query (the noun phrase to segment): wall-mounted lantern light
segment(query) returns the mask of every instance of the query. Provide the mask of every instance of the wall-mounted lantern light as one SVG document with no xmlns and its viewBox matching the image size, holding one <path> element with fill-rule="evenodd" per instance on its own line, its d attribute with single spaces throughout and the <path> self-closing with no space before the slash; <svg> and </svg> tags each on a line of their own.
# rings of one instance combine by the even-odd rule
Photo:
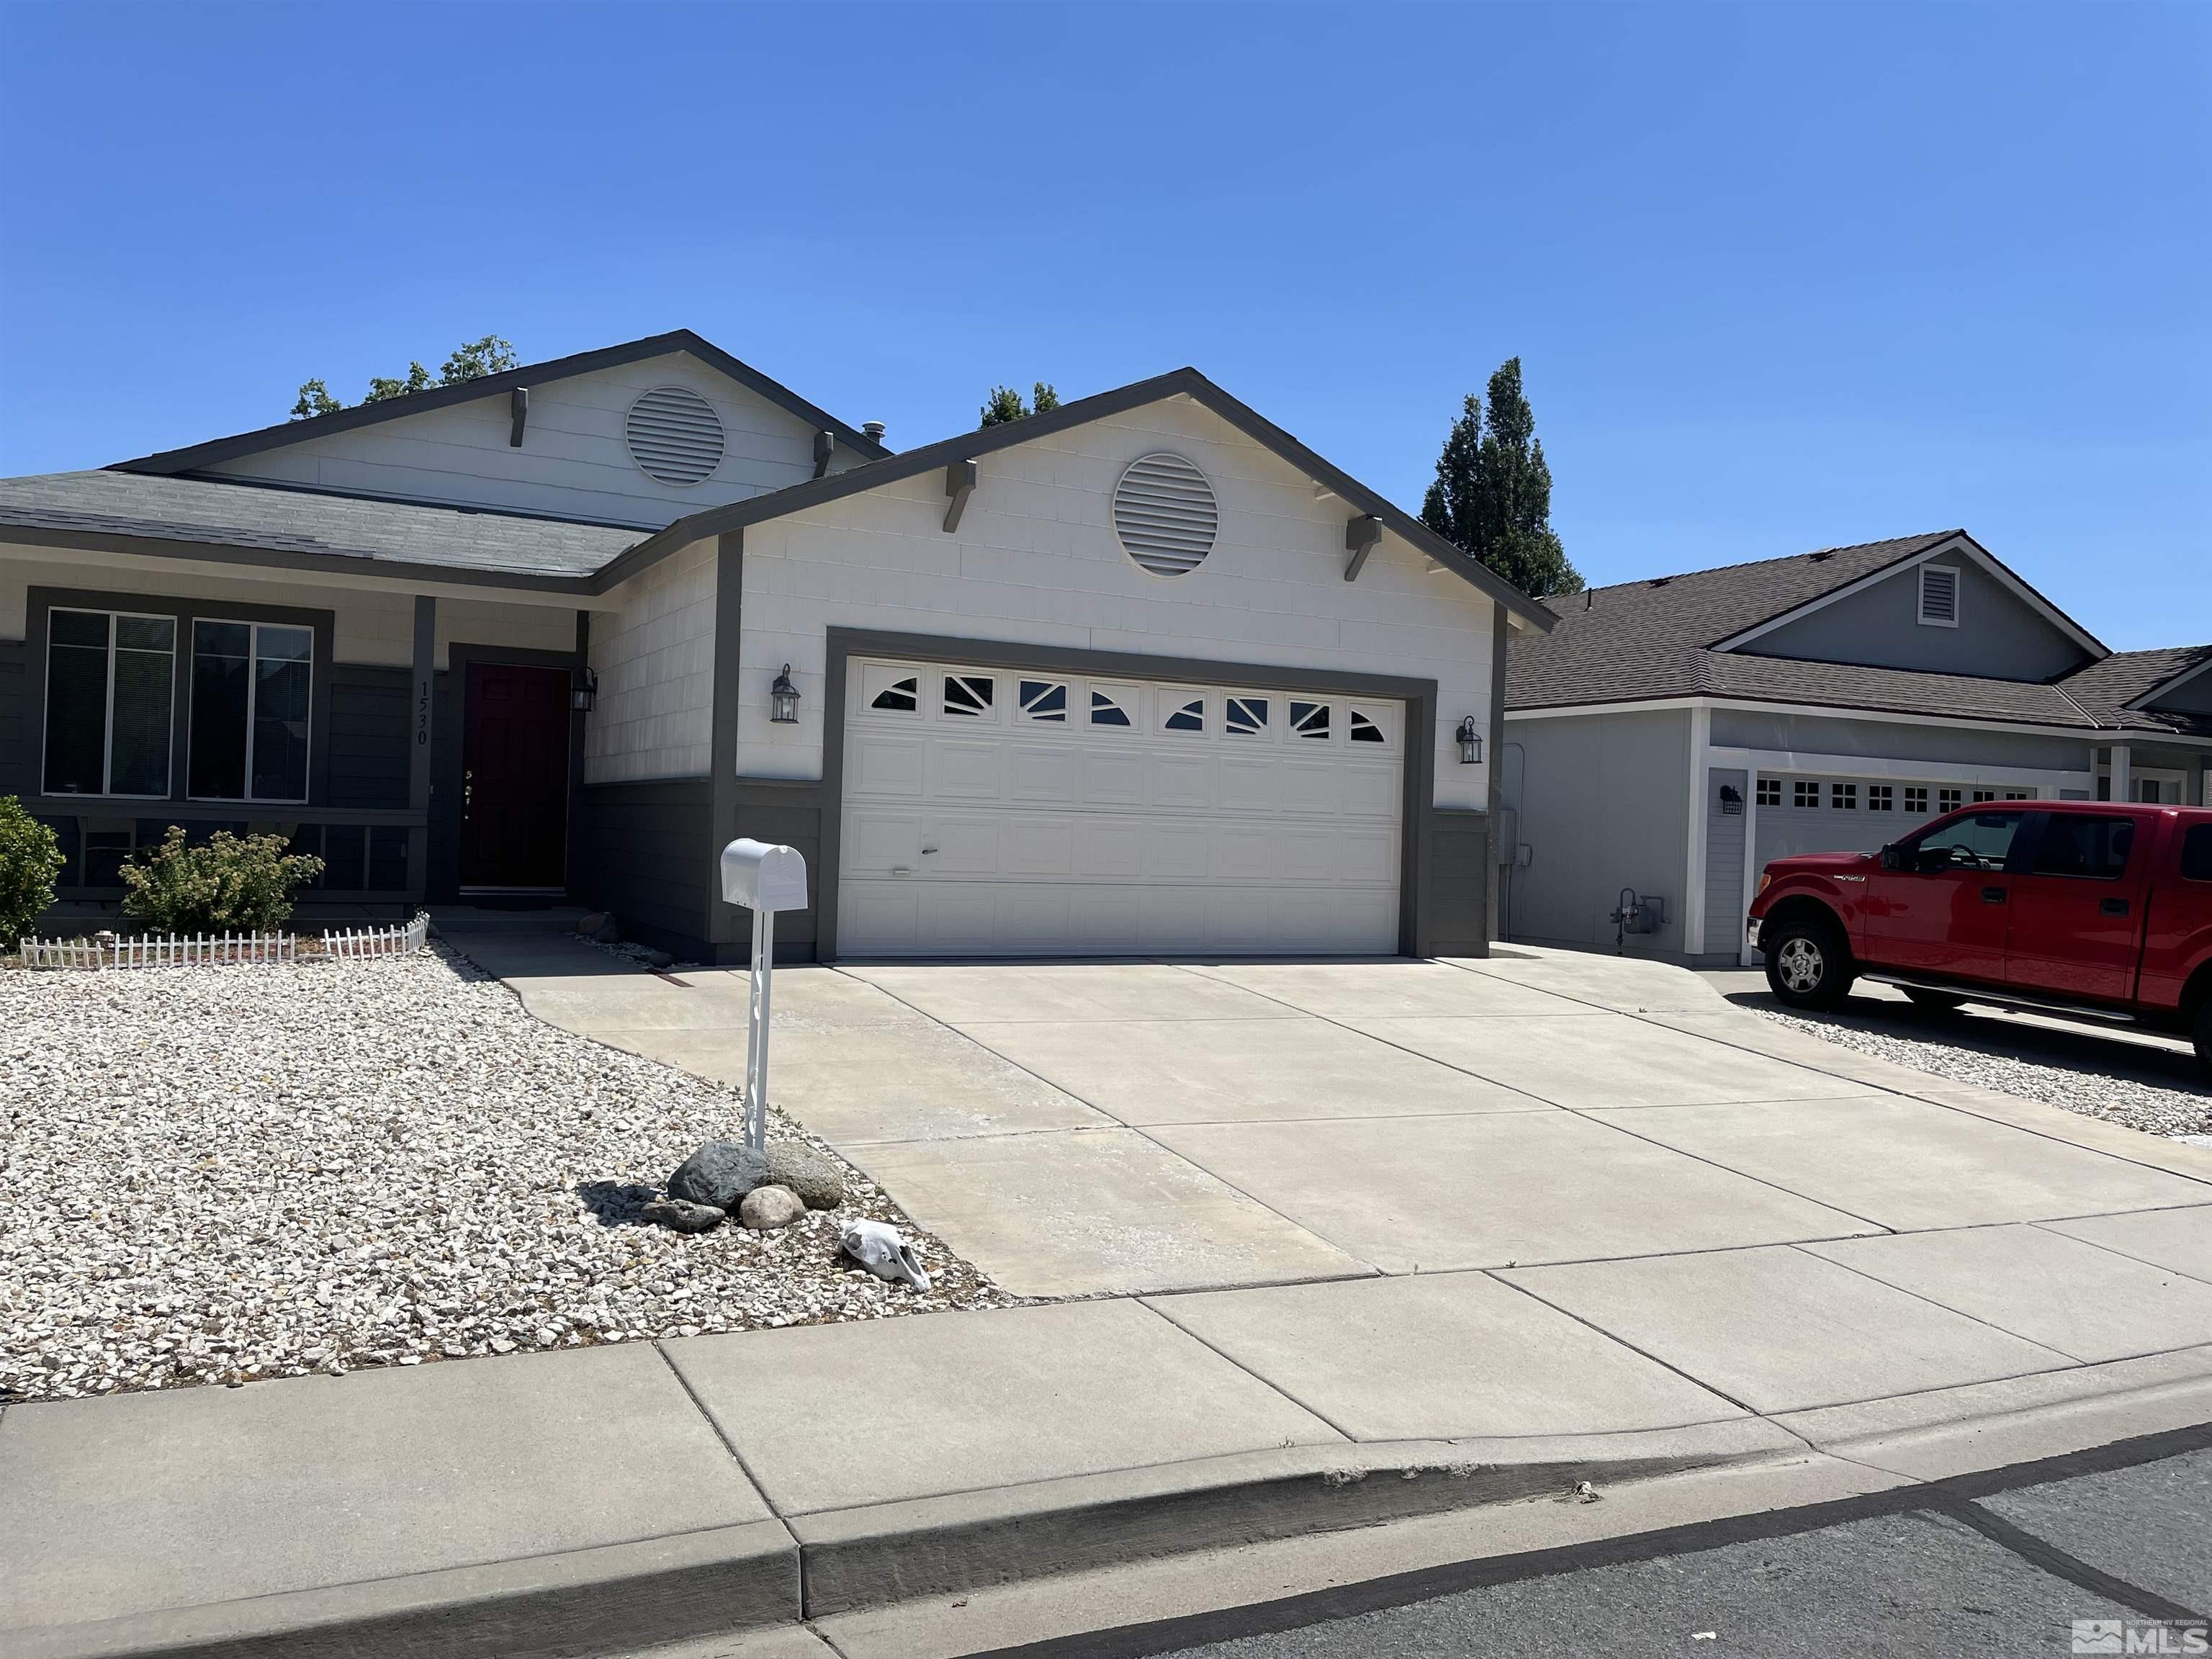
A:
<svg viewBox="0 0 2212 1659">
<path fill-rule="evenodd" d="M 1725 784 L 1721 787 L 1719 797 L 1723 816 L 1741 816 L 1744 810 L 1742 793 L 1733 786 Z"/>
<path fill-rule="evenodd" d="M 790 678 L 790 665 L 787 662 L 773 683 L 770 690 L 772 723 L 795 724 L 798 720 L 797 709 L 800 694 Z"/>
<path fill-rule="evenodd" d="M 1470 715 L 1462 720 L 1456 730 L 1455 736 L 1461 764 L 1476 764 L 1481 763 L 1483 755 L 1483 739 L 1478 731 L 1474 717 Z"/>
<path fill-rule="evenodd" d="M 586 665 L 572 667 L 570 680 L 571 708 L 579 712 L 589 712 L 594 707 L 597 688 L 597 677 L 594 670 Z"/>
</svg>

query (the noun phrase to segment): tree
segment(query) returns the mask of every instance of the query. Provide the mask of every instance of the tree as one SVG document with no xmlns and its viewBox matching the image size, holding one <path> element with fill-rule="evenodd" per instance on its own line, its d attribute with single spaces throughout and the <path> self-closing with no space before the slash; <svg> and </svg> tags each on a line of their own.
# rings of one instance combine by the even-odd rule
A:
<svg viewBox="0 0 2212 1659">
<path fill-rule="evenodd" d="M 404 378 L 373 376 L 362 401 L 366 404 L 412 394 L 439 386 L 453 386 L 507 370 L 516 365 L 517 359 L 511 343 L 496 335 L 489 335 L 459 346 L 446 360 L 436 380 L 419 361 L 410 362 Z M 290 416 L 293 420 L 305 419 L 337 412 L 347 406 L 330 394 L 325 380 L 315 379 L 303 382 Z"/>
<path fill-rule="evenodd" d="M 1534 414 L 1522 390 L 1521 361 L 1516 357 L 1502 365 L 1489 381 L 1487 410 L 1481 400 L 1469 394 L 1444 444 L 1420 514 L 1424 524 L 1528 593 L 1539 597 L 1579 592 L 1584 585 L 1549 522 L 1551 478 L 1540 440 L 1535 440 Z"/>
<path fill-rule="evenodd" d="M 1054 386 L 1042 381 L 1033 382 L 1030 406 L 1024 407 L 1020 392 L 1012 386 L 994 386 L 986 404 L 981 408 L 979 426 L 984 428 L 1015 421 L 1033 414 L 1043 414 L 1060 406 Z"/>
</svg>

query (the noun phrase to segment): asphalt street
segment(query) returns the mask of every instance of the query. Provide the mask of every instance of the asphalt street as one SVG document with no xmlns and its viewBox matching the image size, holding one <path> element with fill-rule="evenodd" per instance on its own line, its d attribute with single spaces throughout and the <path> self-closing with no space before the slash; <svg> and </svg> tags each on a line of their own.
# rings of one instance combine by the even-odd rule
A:
<svg viewBox="0 0 2212 1659">
<path fill-rule="evenodd" d="M 1182 1622 L 1082 1650 L 1174 1659 L 1410 1659 L 1464 1655 L 1864 1656 L 2203 1653 L 2212 1589 L 2212 1435 L 2202 1431 L 1868 1503 L 1623 1540 L 1574 1556 L 1487 1563 Z M 1423 1595 L 1455 1573 L 1467 1585 Z"/>
</svg>

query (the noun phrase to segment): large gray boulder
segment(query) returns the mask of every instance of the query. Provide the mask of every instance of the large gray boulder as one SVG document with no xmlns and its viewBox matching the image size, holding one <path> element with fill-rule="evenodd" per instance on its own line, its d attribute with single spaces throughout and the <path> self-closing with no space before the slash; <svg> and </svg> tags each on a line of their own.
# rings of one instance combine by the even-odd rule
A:
<svg viewBox="0 0 2212 1659">
<path fill-rule="evenodd" d="M 735 1211 L 745 1195 L 770 1180 L 767 1158 L 743 1144 L 731 1141 L 710 1141 L 704 1144 L 671 1175 L 666 1185 L 670 1198 L 713 1205 L 726 1211 Z"/>
<path fill-rule="evenodd" d="M 798 1194 L 809 1209 L 825 1210 L 838 1208 L 846 1197 L 841 1170 L 834 1163 L 808 1148 L 790 1143 L 775 1143 L 768 1147 L 769 1180 Z"/>
</svg>

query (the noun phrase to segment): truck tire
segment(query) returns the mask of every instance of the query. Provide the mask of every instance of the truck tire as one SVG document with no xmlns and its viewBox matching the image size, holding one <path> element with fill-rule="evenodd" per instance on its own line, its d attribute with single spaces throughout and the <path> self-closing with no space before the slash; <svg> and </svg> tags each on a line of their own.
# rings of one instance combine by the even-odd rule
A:
<svg viewBox="0 0 2212 1659">
<path fill-rule="evenodd" d="M 1813 1010 L 1830 1010 L 1843 1003 L 1856 976 L 1844 938 L 1832 924 L 1810 916 L 1788 918 L 1760 941 L 1769 986 L 1776 999 L 1787 1007 Z"/>
<path fill-rule="evenodd" d="M 1932 1012 L 1946 1012 L 1955 1011 L 1967 1000 L 1954 994 L 1917 987 L 1901 987 L 1906 998 L 1917 1006 Z"/>
<path fill-rule="evenodd" d="M 2209 1080 L 2212 1080 L 2212 997 L 2208 997 L 2197 1010 L 2193 1026 L 2192 1039 L 2200 1069 Z"/>
</svg>

